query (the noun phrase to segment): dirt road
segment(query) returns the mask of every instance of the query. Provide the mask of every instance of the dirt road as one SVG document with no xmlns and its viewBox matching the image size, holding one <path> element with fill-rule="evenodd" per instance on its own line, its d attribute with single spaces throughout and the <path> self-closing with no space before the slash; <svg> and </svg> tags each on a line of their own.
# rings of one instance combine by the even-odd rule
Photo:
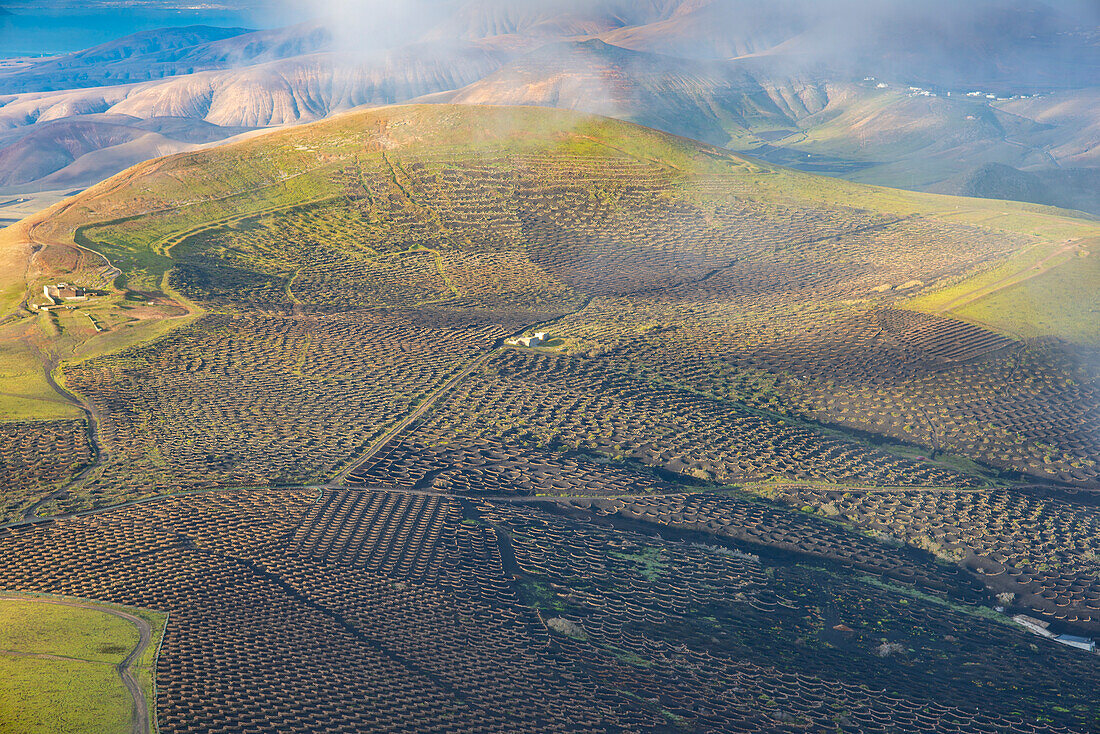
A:
<svg viewBox="0 0 1100 734">
<path fill-rule="evenodd" d="M 57 489 L 40 498 L 24 511 L 23 519 L 34 519 L 39 508 L 47 502 L 63 495 L 67 490 L 76 485 L 105 460 L 106 454 L 98 439 L 99 433 L 99 418 L 94 405 L 59 384 L 53 375 L 58 362 L 44 354 L 32 342 L 27 344 L 37 353 L 42 363 L 45 380 L 56 393 L 85 412 L 88 441 L 92 456 L 88 465 Z"/>
<path fill-rule="evenodd" d="M 150 726 L 149 705 L 139 683 L 134 676 L 131 669 L 135 661 L 139 659 L 151 642 L 152 638 L 152 627 L 147 621 L 127 612 L 94 604 L 87 604 L 74 601 L 17 595 L 0 595 L 0 600 L 12 600 L 23 601 L 99 611 L 128 621 L 138 629 L 139 637 L 137 645 L 116 668 L 123 683 L 130 695 L 133 702 L 131 716 L 131 734 L 150 734 Z"/>
<path fill-rule="evenodd" d="M 395 437 L 401 433 L 411 424 L 426 413 L 439 399 L 474 371 L 483 365 L 491 358 L 501 352 L 507 339 L 518 337 L 527 331 L 546 327 L 584 310 L 594 298 L 589 295 L 579 308 L 527 326 L 499 339 L 492 349 L 475 358 L 464 368 L 431 393 L 407 416 L 389 429 L 365 452 L 359 456 L 333 480 L 332 485 L 338 485 L 345 481 L 346 477 L 376 454 Z"/>
</svg>

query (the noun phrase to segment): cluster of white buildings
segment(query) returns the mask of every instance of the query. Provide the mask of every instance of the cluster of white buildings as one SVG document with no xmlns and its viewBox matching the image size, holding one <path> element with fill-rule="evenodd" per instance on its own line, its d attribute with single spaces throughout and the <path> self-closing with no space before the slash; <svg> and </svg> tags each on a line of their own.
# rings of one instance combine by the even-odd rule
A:
<svg viewBox="0 0 1100 734">
<path fill-rule="evenodd" d="M 1005 97 L 990 93 L 979 91 L 971 91 L 966 93 L 966 97 L 983 98 L 993 101 L 1002 101 L 1027 99 L 1031 98 L 1031 95 L 1014 95 L 1010 97 Z"/>
<path fill-rule="evenodd" d="M 524 336 L 514 339 L 508 339 L 505 343 L 512 346 L 536 347 L 547 341 L 547 332 L 537 332 L 532 336 Z"/>
<path fill-rule="evenodd" d="M 54 285 L 47 285 L 43 286 L 43 294 L 47 300 L 52 305 L 57 305 L 62 302 L 75 301 L 84 301 L 88 299 L 88 295 L 84 289 L 80 287 L 61 282 Z"/>
<path fill-rule="evenodd" d="M 965 93 L 965 96 L 972 98 L 982 98 L 991 101 L 1004 101 L 1030 99 L 1032 95 L 1023 95 L 1003 96 L 982 91 L 970 91 Z M 910 85 L 908 89 L 909 96 L 937 97 L 941 94 L 918 86 Z M 878 89 L 886 89 L 890 87 L 888 83 L 876 80 L 878 78 L 871 76 L 863 77 L 863 82 L 868 85 L 873 84 Z M 952 97 L 953 93 L 949 91 L 941 93 L 947 97 Z"/>
</svg>

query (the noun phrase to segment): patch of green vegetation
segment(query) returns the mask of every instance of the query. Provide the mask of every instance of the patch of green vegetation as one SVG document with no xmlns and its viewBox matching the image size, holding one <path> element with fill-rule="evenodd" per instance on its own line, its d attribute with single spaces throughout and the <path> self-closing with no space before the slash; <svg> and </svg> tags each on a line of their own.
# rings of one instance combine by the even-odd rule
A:
<svg viewBox="0 0 1100 734">
<path fill-rule="evenodd" d="M 25 224 L 19 224 L 0 228 L 0 318 L 16 310 L 26 294 L 27 259 L 32 255 Z"/>
<path fill-rule="evenodd" d="M 987 607 L 978 605 L 971 606 L 959 604 L 944 598 L 925 593 L 915 588 L 902 586 L 886 582 L 877 577 L 864 574 L 860 574 L 853 577 L 857 580 L 898 595 L 938 605 L 968 616 L 984 619 L 1008 626 L 1014 629 L 1019 629 L 1009 618 Z"/>
<path fill-rule="evenodd" d="M 1047 270 L 970 301 L 952 311 L 959 318 L 992 327 L 996 330 L 1026 338 L 1056 336 L 1074 343 L 1091 346 L 1100 346 L 1100 240 L 1093 240 L 1087 247 L 1068 254 Z"/>
<path fill-rule="evenodd" d="M 659 549 L 651 547 L 647 547 L 637 554 L 630 554 L 619 552 L 609 552 L 610 556 L 635 563 L 639 567 L 639 571 L 648 581 L 654 581 L 661 577 L 667 570 L 668 566 Z"/>
<path fill-rule="evenodd" d="M 153 716 L 155 703 L 154 675 L 156 655 L 164 630 L 166 615 L 150 611 L 51 597 L 0 599 L 0 712 L 0 732 L 30 734 L 38 732 L 129 732 L 132 700 L 116 669 L 138 644 L 139 634 L 134 624 L 107 611 L 116 608 L 148 621 L 153 631 L 152 639 L 140 658 L 132 663 L 131 671 L 143 689 Z M 64 606 L 50 601 L 66 601 L 82 606 Z"/>
<path fill-rule="evenodd" d="M 98 296 L 78 306 L 34 313 L 19 309 L 0 330 L 0 420 L 49 420 L 79 418 L 83 416 L 81 409 L 65 396 L 55 391 L 46 378 L 46 371 L 52 367 L 54 379 L 61 383 L 61 370 L 55 368 L 60 363 L 74 364 L 89 358 L 116 353 L 136 344 L 151 342 L 195 317 L 178 306 L 164 303 L 154 305 L 142 299 L 140 308 L 126 292 Z M 137 318 L 131 314 L 139 309 Z"/>
<path fill-rule="evenodd" d="M 692 722 L 685 718 L 665 709 L 660 710 L 661 715 L 665 717 L 674 728 L 681 730 L 689 731 L 694 729 Z"/>
<path fill-rule="evenodd" d="M 981 476 L 991 479 L 990 472 L 988 468 L 983 467 L 971 459 L 967 457 L 954 454 L 938 454 L 935 463 L 954 469 L 962 473 L 974 476 Z"/>
<path fill-rule="evenodd" d="M 653 666 L 653 662 L 634 653 L 611 645 L 605 645 L 602 647 L 612 653 L 616 658 L 625 663 L 635 667 L 648 668 Z"/>
<path fill-rule="evenodd" d="M 542 611 L 561 612 L 565 611 L 566 606 L 550 586 L 544 582 L 531 578 L 520 578 L 517 583 L 520 598 L 523 603 Z"/>
<path fill-rule="evenodd" d="M 35 352 L 26 341 L 18 338 L 4 338 L 12 333 L 12 328 L 0 329 L 0 421 L 58 420 L 79 418 L 83 415 L 80 409 L 57 393 L 49 384 L 46 379 L 42 363 Z"/>
<path fill-rule="evenodd" d="M 0 654 L 0 708 L 3 712 L 0 722 L 0 732 L 7 734 L 54 734 L 58 732 L 97 734 L 123 733 L 130 731 L 131 698 L 113 666 L 81 661 L 20 657 Z"/>
<path fill-rule="evenodd" d="M 94 662 L 119 663 L 138 641 L 138 632 L 128 621 L 98 611 L 68 607 L 31 600 L 0 600 L 0 649 L 35 654 L 51 654 Z"/>
<path fill-rule="evenodd" d="M 756 181 L 760 191 L 757 195 L 762 197 L 770 193 L 772 198 L 789 197 L 806 200 L 815 200 L 831 206 L 841 205 L 904 217 L 922 216 L 1020 234 L 1031 235 L 1046 241 L 1044 245 L 1053 246 L 1071 239 L 1100 236 L 1100 224 L 1080 217 L 1079 213 L 1044 206 L 998 200 L 986 200 L 920 193 L 862 184 L 780 168 L 774 176 L 762 177 Z"/>
</svg>

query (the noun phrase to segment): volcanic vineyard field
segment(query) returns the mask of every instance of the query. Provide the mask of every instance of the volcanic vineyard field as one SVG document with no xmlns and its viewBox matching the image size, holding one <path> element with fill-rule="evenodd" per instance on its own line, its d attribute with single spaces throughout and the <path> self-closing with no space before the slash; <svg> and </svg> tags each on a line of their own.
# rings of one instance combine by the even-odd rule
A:
<svg viewBox="0 0 1100 734">
<path fill-rule="evenodd" d="M 4 489 L 2 495 L 3 503 L 0 507 L 0 522 L 9 522 L 20 518 L 19 513 L 44 495 L 60 487 L 93 460 L 86 425 L 83 421 L 43 421 L 33 422 L 0 423 L 0 484 Z"/>
<path fill-rule="evenodd" d="M 893 569 L 882 576 L 859 557 L 835 562 L 770 545 L 755 528 L 783 529 L 792 536 L 839 531 L 820 521 L 734 498 L 699 497 L 683 508 L 689 514 L 700 502 L 740 508 L 725 515 L 754 539 L 746 543 L 702 532 L 679 535 L 668 526 L 624 517 L 621 501 L 587 500 L 578 505 L 533 506 L 377 491 L 264 489 L 183 496 L 5 531 L 0 538 L 0 583 L 6 588 L 64 593 L 169 611 L 170 621 L 158 661 L 158 715 L 161 731 L 803 731 L 1020 732 L 1087 731 L 1097 723 L 1097 669 L 1089 657 L 983 616 L 972 585 L 929 559 L 883 547 L 865 551 Z"/>
<path fill-rule="evenodd" d="M 873 483 L 889 485 L 971 484 L 979 480 L 929 463 L 896 456 L 850 440 L 839 440 L 760 412 L 625 372 L 608 360 L 540 354 L 509 350 L 492 359 L 437 403 L 431 416 L 409 433 L 410 446 L 394 446 L 387 455 L 376 457 L 350 474 L 352 481 L 384 483 L 391 474 L 416 481 L 447 467 L 486 463 L 476 458 L 498 440 L 594 452 L 617 459 L 630 459 L 698 479 L 725 483 L 767 480 L 812 480 L 836 483 Z M 435 476 L 436 486 L 445 487 L 450 478 L 445 474 Z M 427 452 L 420 447 L 440 447 Z"/>
<path fill-rule="evenodd" d="M 922 446 L 926 455 L 946 454 L 967 457 L 1001 473 L 1095 488 L 1100 480 L 1100 396 L 1094 371 L 1064 344 L 1048 339 L 1023 342 L 947 318 L 869 304 L 808 303 L 766 310 L 731 310 L 731 304 L 713 300 L 698 308 L 634 299 L 599 300 L 557 327 L 579 340 L 578 354 L 597 353 L 623 370 L 748 407 Z"/>
<path fill-rule="evenodd" d="M 501 326 L 477 323 L 449 314 L 354 311 L 314 317 L 257 313 L 241 314 L 211 313 L 154 344 L 86 362 L 65 372 L 68 385 L 87 398 L 102 417 L 99 439 L 107 454 L 64 507 L 96 506 L 174 490 L 217 486 L 322 481 L 363 451 L 397 418 L 409 412 L 431 391 L 505 334 Z"/>
<path fill-rule="evenodd" d="M 971 280 L 1069 250 L 1095 228 L 1050 211 L 919 196 L 817 179 L 632 126 L 559 112 L 434 106 L 375 110 L 142 166 L 77 198 L 34 227 L 36 267 L 74 283 L 106 271 L 88 252 L 65 258 L 69 235 L 119 268 L 120 302 L 174 304 L 176 317 L 129 311 L 68 354 L 35 344 L 91 421 L 13 425 L 5 505 L 31 522 L 0 532 L 0 588 L 70 594 L 170 612 L 157 673 L 162 731 L 739 731 L 1086 732 L 1100 727 L 1094 657 L 1025 633 L 992 605 L 1040 617 L 1061 633 L 1095 628 L 1096 510 L 1088 495 L 1100 482 L 1100 394 L 1081 345 L 1049 336 L 1025 340 L 1011 330 L 908 309 L 913 296 L 963 293 Z M 514 338 L 539 332 L 549 339 L 521 348 Z M 140 501 L 75 517 L 67 512 Z"/>
<path fill-rule="evenodd" d="M 136 258 L 144 226 L 159 238 L 149 247 L 172 260 L 165 284 L 210 313 L 156 342 L 67 368 L 65 380 L 103 415 L 103 465 L 46 511 L 96 506 L 169 488 L 322 481 L 353 464 L 385 427 L 410 412 L 435 388 L 508 334 L 533 324 L 553 322 L 565 357 L 525 378 L 466 381 L 449 400 L 449 421 L 482 424 L 474 434 L 497 433 L 522 423 L 524 437 L 593 449 L 720 481 L 780 478 L 887 484 L 971 484 L 975 479 L 787 424 L 752 408 L 872 431 L 1046 478 L 1089 483 L 1097 470 L 1086 454 L 1096 443 L 1078 419 L 1097 403 L 1089 387 L 1071 383 L 1061 352 L 1039 353 L 974 326 L 883 308 L 923 284 L 949 279 L 1034 241 L 1032 237 L 907 214 L 901 216 L 780 196 L 765 197 L 752 185 L 769 174 L 733 158 L 702 175 L 610 147 L 580 154 L 569 149 L 475 157 L 411 148 L 382 152 L 367 146 L 347 165 L 327 168 L 335 193 L 312 203 L 275 207 L 164 236 L 167 213 L 123 219 L 81 229 L 83 241 L 116 258 Z M 1017 385 L 994 391 L 986 365 L 999 354 L 1016 364 L 1019 353 L 1036 354 L 1034 368 L 1011 376 Z M 783 377 L 796 361 L 802 390 L 742 395 L 739 386 L 763 373 Z M 644 370 L 647 379 L 603 393 L 601 382 Z M 951 404 L 940 397 L 954 382 L 961 397 Z M 623 421 L 615 430 L 601 413 L 611 408 Z M 970 407 L 961 393 L 1000 404 Z M 986 421 L 984 415 L 1010 401 L 1014 407 Z M 536 389 L 541 408 L 518 399 Z M 483 391 L 463 405 L 457 402 L 469 390 Z M 1025 398 L 1035 393 L 1037 421 Z"/>
<path fill-rule="evenodd" d="M 775 490 L 774 497 L 795 506 L 815 508 L 818 512 L 926 549 L 948 560 L 961 561 L 996 592 L 1015 595 L 1012 604 L 1022 611 L 1100 631 L 1100 514 L 1095 503 L 1069 502 L 1040 492 L 1008 489 L 928 492 L 917 490 L 836 491 L 792 486 Z"/>
<path fill-rule="evenodd" d="M 635 395 L 614 402 L 611 381 L 602 382 L 601 404 L 606 423 L 589 428 L 543 421 L 536 407 L 545 406 L 545 415 L 577 414 L 555 402 L 541 404 L 514 383 L 502 388 L 512 402 L 526 400 L 524 414 L 536 416 L 522 424 L 510 424 L 483 406 L 475 410 L 444 400 L 430 418 L 347 475 L 349 485 L 382 486 L 469 496 L 515 496 L 610 497 L 613 503 L 598 505 L 630 518 L 766 544 L 850 564 L 929 589 L 943 589 L 908 568 L 898 570 L 883 552 L 883 544 L 906 544 L 931 553 L 960 573 L 969 572 L 976 589 L 986 588 L 986 599 L 1005 593 L 1014 595 L 1005 605 L 1017 611 L 1086 629 L 1100 629 L 1099 547 L 1095 506 L 1077 499 L 1040 499 L 1032 489 L 979 489 L 973 480 L 870 449 L 826 439 L 803 447 L 798 466 L 822 466 L 818 488 L 769 472 L 737 478 L 753 491 L 870 534 L 863 539 L 827 525 L 776 519 L 775 513 L 746 531 L 744 502 L 690 495 L 692 488 L 671 480 L 679 471 L 691 478 L 709 477 L 721 463 L 722 434 L 675 434 L 669 426 L 687 426 L 704 413 L 709 401 L 690 400 L 679 421 L 631 421 L 629 409 L 639 406 Z M 708 447 L 671 461 L 621 438 L 629 427 L 631 436 L 690 439 L 690 445 Z M 845 467 L 842 478 L 850 480 L 855 469 L 874 480 L 876 471 L 911 472 L 884 475 L 896 484 L 927 484 L 926 490 L 840 484 L 828 466 Z M 537 383 L 569 397 L 560 383 L 541 374 Z M 452 423 L 450 416 L 480 415 L 487 424 Z M 751 453 L 758 458 L 769 456 L 767 443 Z M 621 457 L 610 463 L 600 452 Z M 791 429 L 795 435 L 811 435 L 803 429 Z M 765 510 L 751 508 L 758 521 Z M 473 374 L 465 384 L 477 384 Z M 794 452 L 788 444 L 782 456 Z"/>
</svg>

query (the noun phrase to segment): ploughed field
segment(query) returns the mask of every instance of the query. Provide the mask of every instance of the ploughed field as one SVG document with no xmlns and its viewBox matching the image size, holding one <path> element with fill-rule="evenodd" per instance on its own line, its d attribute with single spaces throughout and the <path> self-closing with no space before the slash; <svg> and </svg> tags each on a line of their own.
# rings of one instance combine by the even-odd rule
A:
<svg viewBox="0 0 1100 734">
<path fill-rule="evenodd" d="M 89 419 L 5 424 L 11 447 L 0 457 L 5 517 L 29 521 L 0 529 L 0 589 L 72 595 L 169 613 L 156 670 L 160 731 L 728 731 L 1085 732 L 1100 727 L 1096 657 L 1025 633 L 1008 615 L 1026 612 L 1059 632 L 1100 633 L 1100 550 L 1094 494 L 1100 486 L 1100 393 L 1088 350 L 1059 338 L 1035 339 L 906 307 L 907 302 L 1092 229 L 1053 212 L 984 206 L 821 180 L 622 123 L 549 111 L 433 106 L 364 112 L 214 150 L 151 162 L 87 192 L 37 226 L 39 268 L 79 283 L 85 269 L 102 278 L 104 254 L 129 298 L 177 305 L 178 324 L 135 318 L 96 336 L 55 374 Z M 527 349 L 507 342 L 538 331 L 549 340 Z"/>
</svg>

